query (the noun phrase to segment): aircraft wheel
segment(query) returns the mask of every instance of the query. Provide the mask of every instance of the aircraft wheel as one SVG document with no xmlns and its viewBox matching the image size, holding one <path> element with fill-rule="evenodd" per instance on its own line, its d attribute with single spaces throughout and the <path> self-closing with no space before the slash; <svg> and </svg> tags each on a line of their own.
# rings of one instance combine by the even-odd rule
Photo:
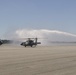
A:
<svg viewBox="0 0 76 75">
<path fill-rule="evenodd" d="M 31 47 L 33 46 L 32 44 Z"/>
</svg>

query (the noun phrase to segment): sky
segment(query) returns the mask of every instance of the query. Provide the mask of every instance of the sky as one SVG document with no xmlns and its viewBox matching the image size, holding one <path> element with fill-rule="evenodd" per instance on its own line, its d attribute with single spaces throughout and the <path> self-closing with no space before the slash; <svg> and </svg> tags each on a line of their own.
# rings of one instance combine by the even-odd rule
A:
<svg viewBox="0 0 76 75">
<path fill-rule="evenodd" d="M 17 29 L 21 28 L 25 29 L 29 28 L 27 29 L 42 29 L 55 30 L 62 31 L 74 34 L 76 34 L 76 0 L 0 0 L 0 35 L 6 34 L 5 33 L 9 30 L 14 30 L 15 28 Z"/>
</svg>

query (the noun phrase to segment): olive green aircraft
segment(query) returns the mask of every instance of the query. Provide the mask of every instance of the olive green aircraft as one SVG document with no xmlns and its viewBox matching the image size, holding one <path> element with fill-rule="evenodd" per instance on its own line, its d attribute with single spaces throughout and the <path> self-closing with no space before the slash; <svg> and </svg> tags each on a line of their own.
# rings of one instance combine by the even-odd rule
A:
<svg viewBox="0 0 76 75">
<path fill-rule="evenodd" d="M 27 47 L 25 46 L 35 47 L 39 44 L 41 44 L 41 42 L 37 42 L 38 38 L 27 38 L 27 40 L 26 41 L 21 43 L 21 45 Z"/>
</svg>

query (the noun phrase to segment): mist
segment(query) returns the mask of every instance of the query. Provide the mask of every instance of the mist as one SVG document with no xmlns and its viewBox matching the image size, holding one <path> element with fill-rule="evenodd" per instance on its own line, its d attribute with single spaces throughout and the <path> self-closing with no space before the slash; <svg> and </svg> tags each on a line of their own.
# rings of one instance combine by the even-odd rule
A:
<svg viewBox="0 0 76 75">
<path fill-rule="evenodd" d="M 20 38 L 37 38 L 35 37 L 39 38 L 38 41 L 39 41 L 43 44 L 48 44 L 52 42 L 76 42 L 76 35 L 69 33 L 56 30 L 40 29 L 17 29 L 13 31 L 11 31 L 10 30 L 8 34 L 4 36 L 4 38 L 9 39 L 16 40 L 18 42 L 19 39 L 20 41 Z M 22 40 L 23 41 L 26 39 Z"/>
</svg>

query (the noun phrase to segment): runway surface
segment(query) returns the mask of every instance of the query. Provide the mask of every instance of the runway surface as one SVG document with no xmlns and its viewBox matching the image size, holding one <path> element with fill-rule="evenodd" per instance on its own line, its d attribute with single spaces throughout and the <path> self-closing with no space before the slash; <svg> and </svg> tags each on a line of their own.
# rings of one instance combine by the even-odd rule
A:
<svg viewBox="0 0 76 75">
<path fill-rule="evenodd" d="M 21 46 L 17 46 L 5 45 L 6 46 L 2 45 L 4 46 L 0 46 L 0 75 L 76 75 L 76 46 L 59 46 L 43 47 L 35 47 L 37 48 L 26 47 L 26 48 Z"/>
</svg>

